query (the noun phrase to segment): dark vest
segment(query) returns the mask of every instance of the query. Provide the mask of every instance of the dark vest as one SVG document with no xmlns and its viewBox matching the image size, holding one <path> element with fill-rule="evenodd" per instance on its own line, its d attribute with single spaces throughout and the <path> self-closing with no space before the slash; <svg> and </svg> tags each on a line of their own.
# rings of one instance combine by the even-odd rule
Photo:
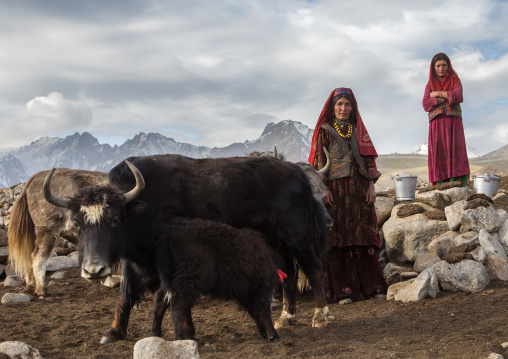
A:
<svg viewBox="0 0 508 359">
<path fill-rule="evenodd" d="M 342 137 L 336 131 L 328 122 L 320 126 L 331 135 L 331 142 L 328 149 L 332 162 L 330 170 L 327 176 L 328 180 L 333 180 L 351 176 L 351 157 L 352 155 L 358 164 L 361 175 L 369 180 L 369 176 L 364 159 L 360 153 L 357 137 L 357 129 L 354 125 L 352 131 L 351 140 L 349 143 Z"/>
</svg>

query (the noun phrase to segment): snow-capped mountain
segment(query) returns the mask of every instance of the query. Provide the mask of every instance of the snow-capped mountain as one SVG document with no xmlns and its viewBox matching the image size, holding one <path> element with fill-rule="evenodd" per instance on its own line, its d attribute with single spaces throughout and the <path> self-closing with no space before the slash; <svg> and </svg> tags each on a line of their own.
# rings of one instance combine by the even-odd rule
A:
<svg viewBox="0 0 508 359">
<path fill-rule="evenodd" d="M 181 143 L 157 133 L 140 133 L 128 140 L 120 146 L 113 147 L 108 144 L 99 144 L 98 140 L 87 132 L 81 134 L 76 133 L 63 139 L 54 137 L 43 137 L 32 143 L 4 155 L 0 155 L 0 187 L 7 187 L 27 180 L 34 173 L 54 167 L 103 171 L 108 171 L 118 163 L 127 157 L 134 156 L 172 153 L 195 158 L 203 158 L 207 155 L 214 157 L 222 157 L 241 156 L 254 151 L 270 151 L 275 144 L 279 152 L 284 154 L 290 162 L 307 161 L 313 131 L 299 122 L 288 120 L 275 123 L 268 123 L 260 138 L 242 143 L 234 143 L 228 146 L 220 148 L 216 147 L 196 146 L 185 143 Z"/>
<path fill-rule="evenodd" d="M 23 182 L 29 177 L 22 163 L 16 158 L 9 154 L 0 154 L 0 187 L 5 187 Z"/>
<path fill-rule="evenodd" d="M 426 142 L 419 147 L 415 149 L 412 153 L 414 154 L 418 154 L 427 155 L 428 153 L 428 143 Z M 467 152 L 468 158 L 472 158 L 481 157 L 482 155 L 478 150 L 473 147 L 467 147 Z"/>
</svg>

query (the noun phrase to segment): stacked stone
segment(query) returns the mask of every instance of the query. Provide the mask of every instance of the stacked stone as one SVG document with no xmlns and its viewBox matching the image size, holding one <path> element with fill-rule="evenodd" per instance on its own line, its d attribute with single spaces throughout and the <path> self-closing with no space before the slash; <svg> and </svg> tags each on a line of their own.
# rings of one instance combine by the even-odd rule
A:
<svg viewBox="0 0 508 359">
<path fill-rule="evenodd" d="M 380 252 L 380 259 L 389 288 L 387 298 L 406 302 L 420 300 L 426 297 L 436 297 L 440 290 L 476 292 L 482 291 L 492 279 L 508 280 L 508 191 L 502 189 L 491 199 L 484 195 L 474 193 L 458 181 L 434 187 L 420 188 L 417 192 L 415 200 L 398 202 L 391 196 L 377 196 L 376 209 L 384 246 Z"/>
<path fill-rule="evenodd" d="M 14 203 L 17 198 L 21 193 L 26 183 L 22 183 L 8 188 L 0 188 L 0 228 L 4 229 L 8 226 L 12 209 Z"/>
</svg>

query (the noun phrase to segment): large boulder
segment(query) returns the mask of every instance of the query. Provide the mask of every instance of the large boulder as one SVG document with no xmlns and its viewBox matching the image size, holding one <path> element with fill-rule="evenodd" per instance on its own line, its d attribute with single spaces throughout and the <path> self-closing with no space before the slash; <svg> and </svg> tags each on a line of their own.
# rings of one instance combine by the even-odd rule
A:
<svg viewBox="0 0 508 359">
<path fill-rule="evenodd" d="M 425 203 L 435 208 L 444 209 L 449 206 L 456 202 L 461 201 L 466 199 L 468 195 L 467 187 L 455 187 L 443 190 L 436 189 L 429 191 L 421 192 L 420 190 L 416 195 L 415 200 L 419 202 Z"/>
<path fill-rule="evenodd" d="M 454 264 L 452 264 L 442 261 L 436 264 L 432 267 L 437 275 L 441 287 L 446 291 L 451 291 L 480 292 L 487 286 L 490 281 L 490 277 L 485 266 L 473 260 L 464 260 Z"/>
<path fill-rule="evenodd" d="M 431 220 L 427 218 L 424 213 L 419 213 L 402 218 L 398 217 L 398 210 L 406 204 L 399 204 L 394 207 L 390 219 L 384 224 L 383 228 L 385 240 L 385 248 L 390 261 L 403 262 L 414 262 L 418 253 L 429 252 L 428 246 L 433 239 L 448 231 L 448 223 L 445 221 Z M 412 203 L 419 205 L 426 211 L 431 211 L 435 209 L 423 203 Z"/>
<path fill-rule="evenodd" d="M 490 204 L 487 206 L 480 206 L 475 208 L 469 209 L 464 209 L 462 213 L 461 222 L 460 232 L 476 231 L 479 232 L 482 228 L 488 232 L 496 232 L 501 226 L 501 221 L 498 213 L 496 209 Z"/>
<path fill-rule="evenodd" d="M 378 226 L 381 226 L 390 218 L 391 212 L 395 204 L 395 202 L 392 198 L 380 196 L 378 196 L 377 198 L 376 196 L 375 208 L 377 219 Z"/>
</svg>

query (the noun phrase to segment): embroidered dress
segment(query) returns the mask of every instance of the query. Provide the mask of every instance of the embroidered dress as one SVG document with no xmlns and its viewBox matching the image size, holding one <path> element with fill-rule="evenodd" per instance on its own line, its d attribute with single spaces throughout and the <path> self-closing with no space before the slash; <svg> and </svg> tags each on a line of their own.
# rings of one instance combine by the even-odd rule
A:
<svg viewBox="0 0 508 359">
<path fill-rule="evenodd" d="M 424 110 L 429 113 L 428 154 L 428 164 L 429 180 L 433 185 L 448 181 L 459 180 L 467 184 L 469 180 L 470 169 L 468 160 L 460 105 L 463 101 L 463 97 L 462 86 L 458 77 L 451 66 L 451 63 L 448 58 L 447 62 L 449 66 L 448 72 L 443 81 L 438 81 L 433 68 L 434 61 L 431 62 L 429 81 L 426 86 L 422 103 Z M 448 100 L 442 104 L 438 104 L 438 98 L 430 98 L 431 91 L 447 91 Z"/>
<path fill-rule="evenodd" d="M 327 208 L 334 221 L 334 226 L 330 233 L 330 243 L 332 247 L 329 252 L 327 267 L 327 301 L 336 302 L 342 299 L 349 298 L 355 301 L 370 297 L 376 294 L 386 294 L 387 286 L 380 267 L 377 253 L 380 243 L 375 207 L 366 203 L 366 195 L 369 185 L 369 180 L 361 175 L 358 163 L 351 155 L 350 176 L 333 180 L 325 181 L 333 197 L 333 204 Z M 324 167 L 327 160 L 322 147 L 329 148 L 331 137 L 327 131 L 321 128 L 317 137 L 314 165 L 318 170 Z M 373 156 L 363 156 L 368 173 L 379 173 L 375 168 Z M 348 138 L 348 144 L 356 138 Z"/>
</svg>

